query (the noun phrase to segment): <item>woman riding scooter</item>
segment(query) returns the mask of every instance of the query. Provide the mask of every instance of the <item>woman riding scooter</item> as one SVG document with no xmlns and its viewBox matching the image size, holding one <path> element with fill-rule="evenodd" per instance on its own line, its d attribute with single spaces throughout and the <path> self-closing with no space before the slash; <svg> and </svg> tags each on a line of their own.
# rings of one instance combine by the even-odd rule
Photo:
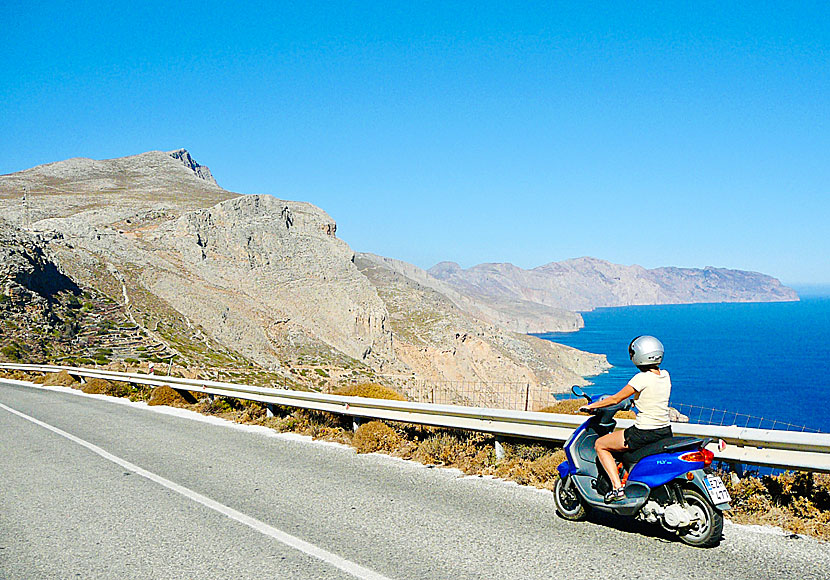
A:
<svg viewBox="0 0 830 580">
<path fill-rule="evenodd" d="M 625 492 L 619 476 L 617 462 L 611 453 L 638 449 L 658 440 L 672 436 L 668 407 L 671 390 L 671 380 L 668 372 L 659 368 L 663 358 L 664 348 L 659 340 L 651 336 L 638 336 L 629 344 L 629 357 L 640 372 L 631 379 L 625 387 L 615 394 L 580 408 L 581 412 L 612 406 L 634 395 L 638 415 L 634 425 L 622 431 L 611 432 L 597 439 L 595 445 L 597 455 L 612 484 L 612 489 L 604 496 L 605 503 L 611 503 L 625 499 Z"/>
</svg>

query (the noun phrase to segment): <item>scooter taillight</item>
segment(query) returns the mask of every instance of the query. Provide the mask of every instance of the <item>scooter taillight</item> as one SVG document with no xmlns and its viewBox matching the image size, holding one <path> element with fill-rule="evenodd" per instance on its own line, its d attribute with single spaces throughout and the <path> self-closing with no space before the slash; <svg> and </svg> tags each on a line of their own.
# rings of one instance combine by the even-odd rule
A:
<svg viewBox="0 0 830 580">
<path fill-rule="evenodd" d="M 714 457 L 714 453 L 704 448 L 697 451 L 684 454 L 680 456 L 681 460 L 689 462 L 703 462 L 705 466 L 709 466 L 712 462 Z"/>
</svg>

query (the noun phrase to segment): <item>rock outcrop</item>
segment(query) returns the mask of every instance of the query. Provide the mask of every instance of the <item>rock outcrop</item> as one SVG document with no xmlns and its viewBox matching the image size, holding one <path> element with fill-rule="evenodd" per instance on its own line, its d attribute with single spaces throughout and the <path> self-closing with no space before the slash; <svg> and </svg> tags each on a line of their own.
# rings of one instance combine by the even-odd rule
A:
<svg viewBox="0 0 830 580">
<path fill-rule="evenodd" d="M 452 262 L 442 262 L 430 269 L 429 273 L 461 293 L 497 303 L 521 300 L 550 307 L 576 311 L 585 311 L 600 307 L 639 305 L 714 302 L 797 301 L 797 294 L 772 277 L 759 273 L 708 267 L 704 269 L 676 268 L 659 268 L 649 270 L 639 266 L 624 266 L 593 258 L 580 258 L 561 262 L 554 262 L 527 271 L 511 264 L 483 264 L 465 269 Z"/>
<path fill-rule="evenodd" d="M 183 164 L 193 172 L 197 177 L 218 186 L 208 167 L 201 165 L 195 161 L 186 149 L 180 149 L 168 153 L 172 158 L 180 160 Z"/>
</svg>

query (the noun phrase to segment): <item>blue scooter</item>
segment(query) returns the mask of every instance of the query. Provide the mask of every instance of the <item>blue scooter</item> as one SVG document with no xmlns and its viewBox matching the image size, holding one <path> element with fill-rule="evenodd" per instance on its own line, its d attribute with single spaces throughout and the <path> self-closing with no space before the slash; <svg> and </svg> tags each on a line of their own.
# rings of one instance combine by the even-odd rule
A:
<svg viewBox="0 0 830 580">
<path fill-rule="evenodd" d="M 558 466 L 559 477 L 554 490 L 557 512 L 565 519 L 577 521 L 586 518 L 589 508 L 630 517 L 652 523 L 659 523 L 664 529 L 676 533 L 684 543 L 699 547 L 714 547 L 720 542 L 723 526 L 723 510 L 730 509 L 730 497 L 721 479 L 703 470 L 712 463 L 713 453 L 705 448 L 711 440 L 688 437 L 672 437 L 661 440 L 635 451 L 618 455 L 621 479 L 625 484 L 625 499 L 605 504 L 604 497 L 611 487 L 610 480 L 598 460 L 594 446 L 596 439 L 615 430 L 614 413 L 632 408 L 633 401 L 629 399 L 614 406 L 593 410 L 593 415 L 574 431 L 564 446 L 567 459 Z M 590 397 L 578 387 L 573 387 L 573 393 L 592 402 L 608 395 Z"/>
</svg>

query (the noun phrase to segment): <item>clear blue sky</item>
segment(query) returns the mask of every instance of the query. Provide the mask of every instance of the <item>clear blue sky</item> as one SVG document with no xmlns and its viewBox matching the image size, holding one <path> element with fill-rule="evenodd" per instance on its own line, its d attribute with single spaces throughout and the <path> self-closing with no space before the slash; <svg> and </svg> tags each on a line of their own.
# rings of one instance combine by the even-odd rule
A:
<svg viewBox="0 0 830 580">
<path fill-rule="evenodd" d="M 193 3 L 0 3 L 0 174 L 80 155 L 98 159 L 185 147 L 230 190 L 313 202 L 338 220 L 338 234 L 357 250 L 379 253 L 428 267 L 444 259 L 462 264 L 509 261 L 526 268 L 585 254 L 624 264 L 732 267 L 766 272 L 788 283 L 830 284 L 830 5 L 824 2 L 741 3 L 737 8 L 721 3 L 590 4 L 485 2 L 205 2 Z"/>
</svg>

